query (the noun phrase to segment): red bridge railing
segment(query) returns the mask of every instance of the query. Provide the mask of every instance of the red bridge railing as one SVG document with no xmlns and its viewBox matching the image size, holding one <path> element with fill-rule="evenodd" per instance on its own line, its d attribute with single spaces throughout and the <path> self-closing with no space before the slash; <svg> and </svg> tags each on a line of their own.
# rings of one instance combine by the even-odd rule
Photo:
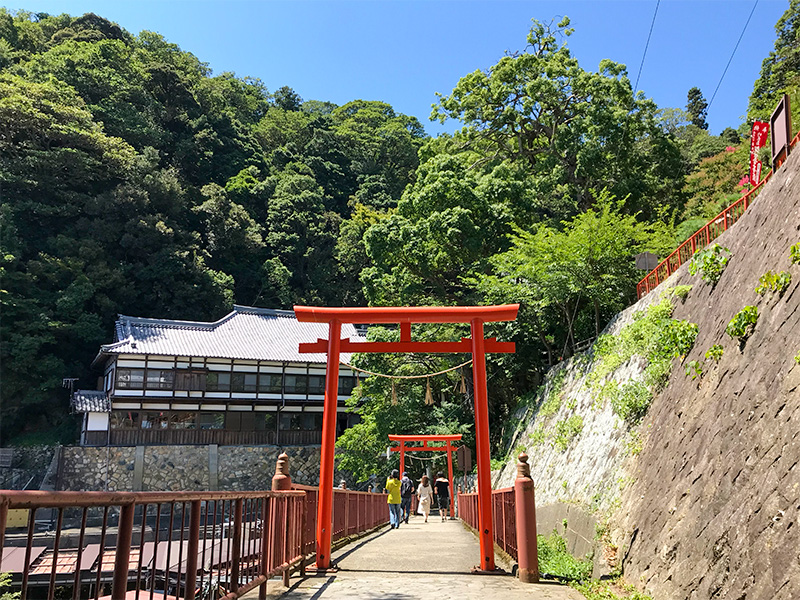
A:
<svg viewBox="0 0 800 600">
<path fill-rule="evenodd" d="M 514 559 L 518 560 L 516 524 L 515 519 L 515 489 L 511 487 L 492 491 L 492 513 L 494 541 L 500 548 Z M 458 493 L 458 505 L 459 517 L 468 525 L 474 529 L 478 530 L 478 493 Z"/>
<path fill-rule="evenodd" d="M 315 550 L 316 487 L 288 491 L 137 493 L 0 491 L 0 572 L 12 573 L 12 591 L 21 591 L 21 600 L 31 597 L 54 599 L 58 587 L 60 597 L 104 599 L 203 599 L 236 598 L 258 587 L 260 598 L 266 598 L 266 580 L 302 567 L 307 556 Z M 334 539 L 370 530 L 388 521 L 385 495 L 337 490 L 334 496 Z M 20 511 L 27 511 L 26 526 L 6 528 Z"/>
<path fill-rule="evenodd" d="M 332 542 L 370 530 L 388 521 L 387 494 L 379 494 L 340 489 L 336 488 L 333 494 L 333 519 Z M 303 539 L 305 554 L 312 554 L 315 550 L 318 488 L 304 485 L 293 484 L 292 489 L 304 491 L 307 495 L 306 504 L 306 516 Z"/>
<path fill-rule="evenodd" d="M 683 264 L 689 261 L 695 253 L 708 245 L 739 220 L 750 205 L 759 191 L 772 175 L 773 171 L 769 171 L 765 177 L 759 183 L 738 200 L 720 213 L 683 243 L 637 284 L 637 297 L 640 299 L 656 287 L 673 273 Z M 790 147 L 794 147 L 800 138 L 799 132 L 791 142 Z"/>
</svg>

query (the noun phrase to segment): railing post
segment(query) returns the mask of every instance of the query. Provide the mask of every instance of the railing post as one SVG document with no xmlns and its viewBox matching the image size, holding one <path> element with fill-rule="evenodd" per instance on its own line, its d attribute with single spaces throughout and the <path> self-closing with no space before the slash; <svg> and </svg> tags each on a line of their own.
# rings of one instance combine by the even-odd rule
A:
<svg viewBox="0 0 800 600">
<path fill-rule="evenodd" d="M 240 558 L 241 545 L 242 523 L 243 500 L 240 498 L 235 501 L 233 532 L 233 544 L 231 562 L 231 592 L 236 592 L 239 588 L 239 580 Z"/>
<path fill-rule="evenodd" d="M 276 472 L 272 479 L 272 491 L 280 491 L 291 490 L 292 483 L 289 471 L 289 456 L 284 452 L 279 455 L 276 465 Z"/>
<path fill-rule="evenodd" d="M 4 547 L 4 539 L 7 520 L 8 508 L 8 504 L 4 501 L 0 501 L 0 567 L 2 567 L 2 550 Z"/>
<path fill-rule="evenodd" d="M 518 573 L 520 581 L 527 583 L 537 583 L 539 579 L 537 538 L 534 483 L 530 474 L 530 468 L 527 462 L 529 457 L 524 453 L 520 453 L 517 468 L 517 476 L 514 487 L 518 561 L 519 566 Z"/>
<path fill-rule="evenodd" d="M 269 571 L 268 565 L 269 559 L 269 519 L 271 514 L 268 508 L 268 504 L 271 500 L 268 496 L 262 497 L 261 524 L 261 536 L 260 563 L 259 574 L 265 576 Z M 259 586 L 259 600 L 266 600 L 267 596 L 267 581 Z"/>
<path fill-rule="evenodd" d="M 135 504 L 132 502 L 122 506 L 118 524 L 118 528 L 114 571 L 112 589 L 112 600 L 124 600 L 127 591 L 128 575 L 130 563 L 130 555 L 134 518 Z"/>
<path fill-rule="evenodd" d="M 303 557 L 300 564 L 300 575 L 305 578 L 306 572 L 306 565 L 305 561 L 306 551 L 306 538 L 308 523 L 308 492 L 305 492 L 306 495 L 303 499 L 301 513 L 301 523 L 302 521 L 301 529 L 302 533 L 301 540 L 301 554 Z"/>
<path fill-rule="evenodd" d="M 201 500 L 195 500 L 190 503 L 190 511 L 189 534 L 186 559 L 185 582 L 185 587 L 184 596 L 185 600 L 195 600 L 195 594 L 196 577 L 198 565 L 200 524 Z"/>
<path fill-rule="evenodd" d="M 345 505 L 343 510 L 344 514 L 344 533 L 343 538 L 347 538 L 349 534 L 350 516 L 350 492 L 346 490 L 343 492 L 344 498 L 344 503 Z"/>
<path fill-rule="evenodd" d="M 291 538 L 290 534 L 291 530 L 290 527 L 291 523 L 290 519 L 291 513 L 291 497 L 287 496 L 283 498 L 285 507 L 284 544 L 284 562 L 289 563 L 292 557 L 290 555 L 290 542 Z M 290 585 L 290 571 L 287 565 L 286 569 L 283 573 L 282 581 L 284 586 L 289 587 Z"/>
</svg>

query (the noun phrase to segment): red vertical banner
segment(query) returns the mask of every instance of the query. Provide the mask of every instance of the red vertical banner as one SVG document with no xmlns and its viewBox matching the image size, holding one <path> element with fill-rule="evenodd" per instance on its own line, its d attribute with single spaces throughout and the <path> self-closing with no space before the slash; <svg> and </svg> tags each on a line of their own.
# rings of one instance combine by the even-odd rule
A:
<svg viewBox="0 0 800 600">
<path fill-rule="evenodd" d="M 762 162 L 758 160 L 758 151 L 765 145 L 769 129 L 769 124 L 761 121 L 754 121 L 751 133 L 750 162 L 750 172 L 749 177 L 752 185 L 758 185 L 761 179 Z"/>
</svg>

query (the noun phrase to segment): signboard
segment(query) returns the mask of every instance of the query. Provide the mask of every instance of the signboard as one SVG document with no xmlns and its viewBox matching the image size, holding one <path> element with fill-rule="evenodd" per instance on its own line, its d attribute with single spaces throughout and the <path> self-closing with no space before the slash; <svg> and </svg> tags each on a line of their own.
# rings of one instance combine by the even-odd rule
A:
<svg viewBox="0 0 800 600">
<path fill-rule="evenodd" d="M 762 163 L 758 158 L 759 150 L 766 144 L 767 134 L 769 131 L 769 124 L 761 121 L 754 121 L 751 132 L 750 161 L 750 167 L 749 178 L 752 185 L 758 185 L 761 179 Z"/>
<path fill-rule="evenodd" d="M 791 122 L 789 96 L 784 94 L 775 109 L 770 119 L 772 160 L 772 168 L 775 169 L 785 160 L 789 153 L 791 136 Z"/>
<path fill-rule="evenodd" d="M 456 461 L 457 467 L 465 473 L 471 472 L 472 467 L 472 461 L 471 450 L 465 446 L 460 446 L 456 451 Z"/>
<path fill-rule="evenodd" d="M 658 258 L 655 254 L 648 252 L 644 252 L 635 256 L 635 264 L 636 268 L 642 270 L 651 271 L 658 266 Z"/>
</svg>

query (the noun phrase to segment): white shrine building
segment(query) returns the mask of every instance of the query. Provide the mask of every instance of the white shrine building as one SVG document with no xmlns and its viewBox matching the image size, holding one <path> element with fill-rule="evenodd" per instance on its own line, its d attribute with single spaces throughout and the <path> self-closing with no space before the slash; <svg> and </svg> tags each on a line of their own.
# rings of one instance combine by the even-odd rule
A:
<svg viewBox="0 0 800 600">
<path fill-rule="evenodd" d="M 257 445 L 264 444 L 293 445 L 320 444 L 326 368 L 326 354 L 299 354 L 298 344 L 328 338 L 327 323 L 299 323 L 292 311 L 235 306 L 232 313 L 213 323 L 118 316 L 115 326 L 115 342 L 101 347 L 92 365 L 103 373 L 96 391 L 79 390 L 72 395 L 72 411 L 83 414 L 81 444 L 88 446 L 119 446 L 179 444 Z M 354 422 L 358 416 L 346 413 L 344 402 L 357 382 L 352 371 L 342 364 L 339 379 L 338 433 Z M 363 334 L 354 325 L 342 324 L 342 337 L 363 340 Z M 342 354 L 342 362 L 348 362 L 351 355 Z"/>
</svg>

